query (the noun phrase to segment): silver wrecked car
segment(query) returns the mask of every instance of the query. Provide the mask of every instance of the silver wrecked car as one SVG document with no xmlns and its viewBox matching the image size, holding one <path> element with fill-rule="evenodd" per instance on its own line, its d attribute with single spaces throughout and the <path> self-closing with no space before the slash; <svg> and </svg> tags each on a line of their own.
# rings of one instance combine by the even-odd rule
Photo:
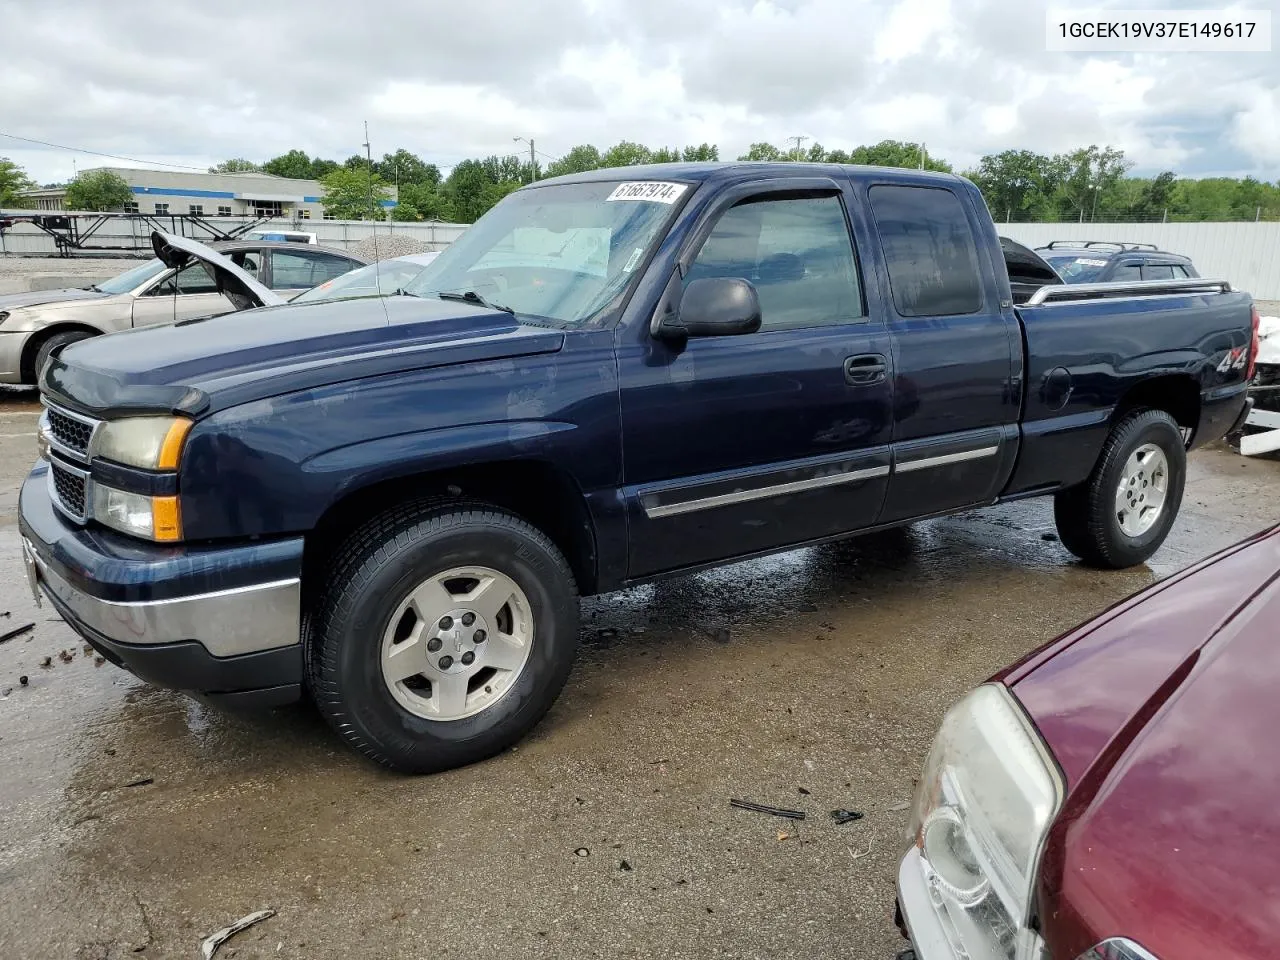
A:
<svg viewBox="0 0 1280 960">
<path fill-rule="evenodd" d="M 223 291 L 207 259 L 195 254 L 176 269 L 157 256 L 111 279 L 88 288 L 39 291 L 0 296 L 0 383 L 32 384 L 47 357 L 65 345 L 100 334 L 221 314 L 243 308 Z M 279 295 L 281 302 L 364 265 L 365 261 L 345 252 L 318 246 L 258 239 L 227 242 L 209 246 L 190 240 L 191 248 L 225 258 L 263 287 Z"/>
</svg>

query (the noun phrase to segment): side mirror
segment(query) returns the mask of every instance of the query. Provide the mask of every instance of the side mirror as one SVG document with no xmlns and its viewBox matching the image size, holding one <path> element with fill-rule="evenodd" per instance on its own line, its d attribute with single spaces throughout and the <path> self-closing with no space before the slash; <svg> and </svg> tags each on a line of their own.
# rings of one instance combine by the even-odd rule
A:
<svg viewBox="0 0 1280 960">
<path fill-rule="evenodd" d="M 761 311 L 757 293 L 753 285 L 745 279 L 729 277 L 699 279 L 692 281 L 683 292 L 677 316 L 662 323 L 657 334 L 663 339 L 749 334 L 758 331 L 761 325 Z"/>
</svg>

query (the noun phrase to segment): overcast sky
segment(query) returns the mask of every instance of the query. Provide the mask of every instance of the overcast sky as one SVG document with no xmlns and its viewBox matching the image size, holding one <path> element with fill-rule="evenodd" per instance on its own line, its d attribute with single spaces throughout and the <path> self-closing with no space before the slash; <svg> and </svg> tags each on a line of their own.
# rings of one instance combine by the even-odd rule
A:
<svg viewBox="0 0 1280 960">
<path fill-rule="evenodd" d="M 1169 168 L 1193 176 L 1220 174 L 1280 179 L 1280 56 L 1275 53 L 1150 55 L 1045 53 L 1045 0 L 343 0 L 223 0 L 215 4 L 141 0 L 0 0 L 0 132 L 111 154 L 199 167 L 236 155 L 260 161 L 294 147 L 339 160 L 360 150 L 366 118 L 375 155 L 403 146 L 446 168 L 464 157 L 528 150 L 513 137 L 534 137 L 544 162 L 585 141 L 605 147 L 625 138 L 656 146 L 714 142 L 730 160 L 756 140 L 782 143 L 794 135 L 842 149 L 889 138 L 921 142 L 963 170 L 985 153 L 1020 147 L 1050 153 L 1093 143 L 1121 146 L 1142 174 Z M 0 153 L 20 162 L 40 183 L 64 179 L 79 169 L 115 161 L 0 138 Z M 1202 0 L 1122 0 L 1108 5 L 1123 8 L 1224 6 Z M 1250 0 L 1248 6 L 1274 10 L 1280 0 Z"/>
</svg>

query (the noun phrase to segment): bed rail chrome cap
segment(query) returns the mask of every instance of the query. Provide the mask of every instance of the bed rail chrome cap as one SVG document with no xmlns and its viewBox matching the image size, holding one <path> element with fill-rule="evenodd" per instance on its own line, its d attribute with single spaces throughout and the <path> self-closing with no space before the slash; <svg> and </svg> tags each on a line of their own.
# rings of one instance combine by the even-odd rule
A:
<svg viewBox="0 0 1280 960">
<path fill-rule="evenodd" d="M 1047 303 L 1057 303 L 1083 301 L 1094 299 L 1133 298 L 1193 294 L 1225 294 L 1233 291 L 1229 281 L 1200 278 L 1187 278 L 1175 280 L 1065 284 L 1048 285 L 1037 289 L 1026 302 L 1025 306 L 1035 306 Z"/>
</svg>

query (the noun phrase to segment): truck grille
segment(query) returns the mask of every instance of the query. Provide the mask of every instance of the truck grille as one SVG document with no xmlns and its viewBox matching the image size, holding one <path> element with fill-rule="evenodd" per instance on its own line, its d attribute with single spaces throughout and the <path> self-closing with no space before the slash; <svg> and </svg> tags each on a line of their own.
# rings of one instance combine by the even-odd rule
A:
<svg viewBox="0 0 1280 960">
<path fill-rule="evenodd" d="M 94 428 L 94 422 L 68 413 L 51 405 L 46 404 L 49 428 L 54 440 L 69 450 L 81 455 L 87 455 L 90 441 Z"/>
<path fill-rule="evenodd" d="M 51 473 L 54 490 L 62 507 L 77 519 L 83 520 L 86 515 L 86 479 L 76 474 L 56 462 L 51 461 Z"/>
</svg>

